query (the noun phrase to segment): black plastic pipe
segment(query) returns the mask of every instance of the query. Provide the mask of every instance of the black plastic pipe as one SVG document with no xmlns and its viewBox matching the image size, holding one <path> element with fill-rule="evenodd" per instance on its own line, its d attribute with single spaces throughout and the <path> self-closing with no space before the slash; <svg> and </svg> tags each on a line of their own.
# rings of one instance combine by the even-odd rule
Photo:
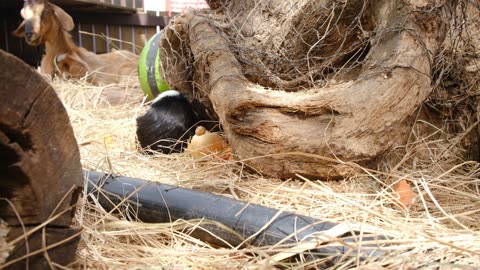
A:
<svg viewBox="0 0 480 270">
<path fill-rule="evenodd" d="M 129 207 L 118 207 L 118 209 L 127 209 L 136 211 L 135 215 L 140 221 L 151 223 L 172 222 L 179 219 L 187 220 L 200 219 L 214 221 L 232 229 L 227 231 L 224 227 L 207 222 L 200 225 L 212 233 L 205 233 L 205 230 L 195 230 L 191 235 L 207 242 L 221 246 L 229 246 L 225 243 L 235 246 L 242 244 L 257 246 L 273 245 L 280 242 L 285 243 L 296 243 L 302 240 L 313 240 L 315 234 L 333 228 L 336 224 L 331 222 L 321 221 L 310 217 L 289 212 L 279 212 L 279 210 L 249 203 L 205 192 L 198 191 L 155 182 L 120 176 L 116 176 L 97 172 L 85 171 L 85 175 L 88 179 L 88 193 L 93 194 L 104 208 L 109 211 L 127 198 L 124 203 Z M 319 248 L 309 252 L 324 256 L 340 256 L 350 251 L 352 256 L 373 256 L 383 254 L 372 240 L 385 238 L 382 236 L 368 235 L 363 237 L 362 241 L 368 241 L 368 245 L 362 245 L 362 250 L 349 250 L 356 246 L 353 242 L 361 238 L 349 236 L 341 240 L 346 244 Z"/>
</svg>

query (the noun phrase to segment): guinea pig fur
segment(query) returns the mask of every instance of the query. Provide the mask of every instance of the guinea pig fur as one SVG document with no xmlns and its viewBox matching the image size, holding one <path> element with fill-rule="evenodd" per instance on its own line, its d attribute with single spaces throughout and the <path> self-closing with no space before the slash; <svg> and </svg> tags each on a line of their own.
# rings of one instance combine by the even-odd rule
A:
<svg viewBox="0 0 480 270">
<path fill-rule="evenodd" d="M 136 118 L 137 128 L 136 132 L 138 140 L 142 149 L 147 150 L 152 150 L 166 154 L 180 152 L 185 148 L 188 138 L 194 135 L 195 125 L 200 119 L 193 109 L 192 105 L 184 95 L 175 90 L 168 90 L 157 96 L 153 101 L 149 109 L 144 115 Z"/>
</svg>

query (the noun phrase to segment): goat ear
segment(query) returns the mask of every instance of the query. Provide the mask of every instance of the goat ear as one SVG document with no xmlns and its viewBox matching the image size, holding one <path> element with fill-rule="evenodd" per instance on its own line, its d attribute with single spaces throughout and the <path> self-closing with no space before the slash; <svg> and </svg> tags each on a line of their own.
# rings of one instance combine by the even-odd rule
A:
<svg viewBox="0 0 480 270">
<path fill-rule="evenodd" d="M 60 54 L 56 56 L 56 61 L 58 69 L 63 73 L 64 72 L 70 73 L 70 75 L 74 78 L 80 78 L 84 76 L 88 73 L 89 67 L 88 69 L 88 64 L 81 59 L 80 56 L 75 53 L 71 53 L 73 54 Z"/>
<path fill-rule="evenodd" d="M 71 16 L 67 14 L 64 10 L 57 6 L 51 3 L 48 3 L 53 10 L 56 17 L 58 18 L 63 30 L 68 32 L 72 30 L 74 27 L 74 22 Z"/>
<path fill-rule="evenodd" d="M 55 72 L 57 75 L 61 75 L 62 77 L 67 78 L 71 77 L 71 66 L 72 62 L 70 58 L 67 54 L 60 54 L 55 57 Z"/>
<path fill-rule="evenodd" d="M 24 19 L 21 24 L 17 27 L 17 29 L 12 32 L 13 35 L 19 37 L 24 37 L 25 35 L 25 25 L 26 21 Z"/>
<path fill-rule="evenodd" d="M 57 63 L 62 62 L 67 56 L 67 54 L 65 53 L 61 54 L 58 54 L 55 59 Z"/>
</svg>

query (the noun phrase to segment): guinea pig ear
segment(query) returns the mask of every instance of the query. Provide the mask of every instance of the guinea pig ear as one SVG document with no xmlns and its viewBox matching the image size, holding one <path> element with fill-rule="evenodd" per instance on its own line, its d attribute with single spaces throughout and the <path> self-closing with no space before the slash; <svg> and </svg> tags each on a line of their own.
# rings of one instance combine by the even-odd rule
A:
<svg viewBox="0 0 480 270">
<path fill-rule="evenodd" d="M 19 37 L 24 37 L 25 35 L 25 26 L 26 20 L 23 20 L 21 24 L 17 27 L 17 29 L 12 32 L 13 35 Z"/>
<path fill-rule="evenodd" d="M 74 27 L 74 22 L 71 16 L 67 14 L 64 10 L 57 6 L 51 3 L 48 3 L 54 12 L 55 15 L 58 19 L 61 24 L 63 30 L 68 32 L 71 31 Z"/>
</svg>

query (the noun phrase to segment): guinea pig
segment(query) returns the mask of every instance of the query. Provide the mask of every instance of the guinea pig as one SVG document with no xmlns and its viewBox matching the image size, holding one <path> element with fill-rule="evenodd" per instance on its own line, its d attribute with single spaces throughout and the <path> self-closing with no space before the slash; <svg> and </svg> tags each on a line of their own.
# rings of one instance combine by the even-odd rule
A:
<svg viewBox="0 0 480 270">
<path fill-rule="evenodd" d="M 136 119 L 137 127 L 136 133 L 138 141 L 142 149 L 160 152 L 166 154 L 180 152 L 186 147 L 187 141 L 195 132 L 195 125 L 200 122 L 200 118 L 194 110 L 191 104 L 188 100 L 186 96 L 175 90 L 168 90 L 157 96 L 153 101 L 148 111 L 143 115 Z"/>
</svg>

